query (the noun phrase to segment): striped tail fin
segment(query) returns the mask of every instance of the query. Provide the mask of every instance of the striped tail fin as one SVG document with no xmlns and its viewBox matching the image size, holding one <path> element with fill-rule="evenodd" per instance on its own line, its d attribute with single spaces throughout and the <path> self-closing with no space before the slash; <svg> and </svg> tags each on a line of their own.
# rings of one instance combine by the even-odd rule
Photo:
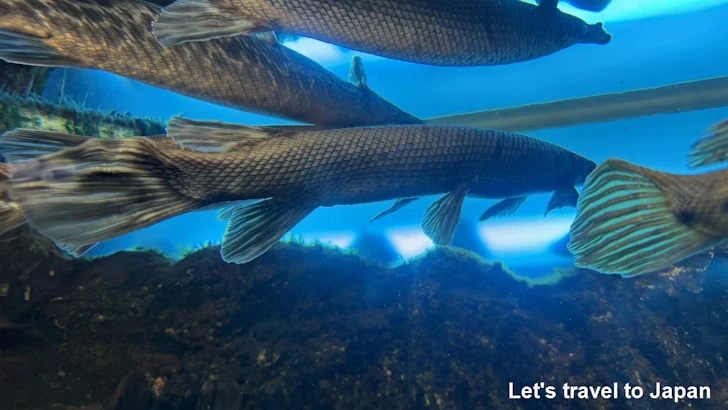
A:
<svg viewBox="0 0 728 410">
<path fill-rule="evenodd" d="M 728 161 L 728 120 L 725 120 L 712 126 L 708 131 L 706 136 L 695 143 L 692 148 L 688 156 L 689 160 L 688 164 L 690 168 L 695 168 L 703 166 L 716 164 Z"/>
<path fill-rule="evenodd" d="M 18 128 L 4 133 L 0 136 L 0 154 L 9 162 L 18 162 L 33 159 L 45 155 L 51 154 L 68 148 L 72 148 L 82 144 L 93 137 L 82 136 L 50 131 Z"/>
<path fill-rule="evenodd" d="M 29 223 L 43 235 L 69 249 L 78 248 L 128 233 L 200 207 L 199 201 L 184 195 L 172 187 L 170 166 L 160 158 L 164 155 L 154 142 L 146 138 L 135 138 L 108 140 L 94 138 L 80 146 L 29 161 L 13 164 L 11 180 L 11 195 L 21 206 Z"/>
<path fill-rule="evenodd" d="M 695 184 L 691 184 L 690 176 L 683 176 L 659 172 L 640 167 L 624 161 L 610 159 L 597 168 L 587 179 L 584 190 L 577 204 L 577 216 L 571 227 L 568 249 L 575 257 L 575 264 L 580 267 L 588 268 L 609 274 L 619 274 L 627 278 L 668 267 L 693 254 L 717 245 L 722 239 L 700 232 L 689 225 L 691 214 L 675 210 L 674 201 L 694 197 Z"/>
</svg>

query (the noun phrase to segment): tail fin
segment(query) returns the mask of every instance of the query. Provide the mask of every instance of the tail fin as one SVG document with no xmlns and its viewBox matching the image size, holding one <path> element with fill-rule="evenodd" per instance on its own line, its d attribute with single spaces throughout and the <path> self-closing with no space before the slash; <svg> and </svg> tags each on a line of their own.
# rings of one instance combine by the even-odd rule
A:
<svg viewBox="0 0 728 410">
<path fill-rule="evenodd" d="M 667 267 L 693 254 L 717 245 L 723 239 L 707 235 L 691 227 L 675 213 L 670 199 L 690 196 L 690 185 L 686 179 L 691 177 L 663 173 L 640 167 L 621 160 L 607 160 L 589 176 L 577 205 L 577 216 L 571 227 L 568 249 L 575 255 L 575 265 L 607 273 L 631 277 Z"/>
<path fill-rule="evenodd" d="M 93 139 L 82 145 L 33 160 L 12 165 L 11 195 L 21 206 L 29 223 L 41 233 L 57 243 L 72 248 L 88 245 L 140 229 L 199 207 L 198 201 L 183 195 L 173 188 L 169 177 L 171 169 L 161 158 L 163 154 L 152 141 L 146 138 L 131 138 L 114 140 Z"/>
<path fill-rule="evenodd" d="M 3 133 L 0 137 L 0 154 L 9 162 L 17 162 L 24 161 L 47 155 L 80 145 L 87 141 L 92 137 L 81 136 L 57 132 L 29 129 L 16 129 Z"/>
<path fill-rule="evenodd" d="M 707 136 L 701 139 L 694 144 L 689 155 L 689 167 L 694 168 L 728 161 L 728 120 L 725 120 L 712 126 L 708 131 Z"/>
<path fill-rule="evenodd" d="M 56 49 L 47 43 L 46 39 L 32 35 L 13 31 L 6 29 L 0 29 L 0 59 L 13 63 L 24 65 L 54 67 L 81 67 L 82 65 L 77 61 L 61 53 Z"/>
<path fill-rule="evenodd" d="M 9 169 L 7 164 L 0 163 L 0 235 L 1 235 L 21 225 L 25 222 L 25 218 L 18 204 L 11 200 L 8 193 L 10 187 L 9 180 Z"/>
</svg>

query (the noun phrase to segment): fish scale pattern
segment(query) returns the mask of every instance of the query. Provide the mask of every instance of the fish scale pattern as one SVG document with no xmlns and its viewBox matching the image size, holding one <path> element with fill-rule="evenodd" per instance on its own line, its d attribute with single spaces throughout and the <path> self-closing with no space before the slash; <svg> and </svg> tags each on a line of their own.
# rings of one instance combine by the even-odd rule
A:
<svg viewBox="0 0 728 410">
<path fill-rule="evenodd" d="M 227 153 L 165 152 L 166 162 L 176 167 L 180 179 L 176 184 L 184 195 L 208 202 L 271 197 L 326 206 L 360 203 L 449 192 L 461 182 L 469 182 L 471 195 L 497 198 L 511 195 L 552 191 L 575 183 L 574 167 L 566 165 L 591 162 L 561 147 L 533 138 L 506 132 L 467 127 L 445 126 L 418 126 L 414 125 L 359 128 L 279 134 L 240 151 Z"/>
<path fill-rule="evenodd" d="M 456 66 L 496 65 L 528 60 L 553 53 L 583 40 L 586 24 L 577 18 L 558 11 L 550 11 L 519 1 L 505 0 L 242 0 L 207 0 L 228 15 L 234 15 L 254 22 L 261 27 L 302 35 L 350 48 L 392 58 L 433 65 Z"/>
<path fill-rule="evenodd" d="M 4 12 L 0 27 L 25 32 L 30 29 L 48 39 L 44 42 L 79 67 L 100 69 L 203 100 L 255 112 L 288 118 L 312 124 L 346 126 L 422 123 L 418 119 L 403 111 L 366 88 L 356 87 L 309 59 L 281 45 L 272 45 L 256 38 L 243 36 L 206 42 L 186 43 L 166 48 L 158 43 L 150 27 L 159 10 L 154 6 L 130 0 L 91 2 L 72 0 L 4 0 L 0 6 Z"/>
</svg>

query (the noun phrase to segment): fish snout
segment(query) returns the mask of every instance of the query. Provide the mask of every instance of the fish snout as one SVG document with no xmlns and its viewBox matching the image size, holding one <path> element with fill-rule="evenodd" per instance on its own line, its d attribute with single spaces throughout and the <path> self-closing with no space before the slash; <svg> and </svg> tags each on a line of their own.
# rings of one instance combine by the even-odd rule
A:
<svg viewBox="0 0 728 410">
<path fill-rule="evenodd" d="M 610 33 L 605 30 L 601 22 L 591 25 L 586 25 L 585 29 L 584 36 L 581 42 L 585 44 L 592 44 L 605 45 L 611 42 L 612 37 Z"/>
</svg>

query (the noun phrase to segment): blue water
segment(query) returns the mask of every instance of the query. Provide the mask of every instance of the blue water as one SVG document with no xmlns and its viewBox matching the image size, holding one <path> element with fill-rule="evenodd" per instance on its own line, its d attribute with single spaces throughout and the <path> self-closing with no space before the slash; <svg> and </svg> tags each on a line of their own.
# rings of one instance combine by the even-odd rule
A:
<svg viewBox="0 0 728 410">
<path fill-rule="evenodd" d="M 728 7 L 722 6 L 693 13 L 609 23 L 605 26 L 614 37 L 608 46 L 579 45 L 541 59 L 513 65 L 469 68 L 435 67 L 371 57 L 364 58 L 368 81 L 375 91 L 411 113 L 424 118 L 629 90 L 728 75 L 728 29 Z M 686 154 L 689 147 L 709 125 L 728 117 L 728 108 L 692 112 L 537 131 L 528 134 L 560 145 L 599 162 L 611 157 L 617 157 L 665 171 L 686 172 Z M 70 69 L 55 71 L 44 95 L 57 99 L 61 83 L 82 85 L 84 95 L 65 89 L 70 97 L 91 107 L 162 119 L 181 114 L 194 119 L 210 119 L 254 125 L 292 123 L 284 120 L 247 113 L 199 101 L 103 72 Z M 519 273 L 548 272 L 552 266 L 569 266 L 570 260 L 548 252 L 548 246 L 566 234 L 575 211 L 563 210 L 542 217 L 549 195 L 538 195 L 529 199 L 514 217 L 498 219 L 473 227 L 476 239 L 455 244 L 503 261 Z M 383 203 L 318 209 L 293 230 L 307 241 L 318 240 L 346 248 L 364 231 L 384 234 L 403 260 L 419 254 L 432 245 L 418 227 L 424 211 L 434 198 L 424 198 L 372 225 L 367 221 L 390 205 Z M 184 247 L 221 239 L 226 224 L 216 220 L 214 211 L 187 214 L 101 244 L 90 253 L 98 255 L 139 246 L 157 248 L 174 255 Z M 349 51 L 338 49 L 337 54 L 321 57 L 320 61 L 337 74 L 347 78 Z M 495 201 L 469 199 L 464 203 L 462 225 L 470 224 Z"/>
</svg>

